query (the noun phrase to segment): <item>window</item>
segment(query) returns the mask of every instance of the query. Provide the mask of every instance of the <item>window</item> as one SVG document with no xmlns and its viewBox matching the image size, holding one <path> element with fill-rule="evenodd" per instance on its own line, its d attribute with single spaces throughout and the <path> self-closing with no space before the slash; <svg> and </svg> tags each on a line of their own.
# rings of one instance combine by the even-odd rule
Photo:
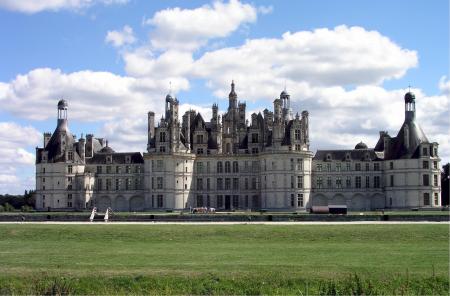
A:
<svg viewBox="0 0 450 296">
<path fill-rule="evenodd" d="M 239 179 L 237 178 L 233 178 L 233 190 L 238 190 L 239 188 Z"/>
<path fill-rule="evenodd" d="M 423 167 L 422 165 L 423 169 L 429 169 L 429 162 L 427 161 L 423 161 Z"/>
<path fill-rule="evenodd" d="M 427 156 L 428 155 L 428 151 L 427 147 L 424 147 L 422 150 L 422 154 L 423 156 Z"/>
<path fill-rule="evenodd" d="M 42 168 L 42 173 L 45 173 L 45 167 Z"/>
<path fill-rule="evenodd" d="M 332 188 L 332 181 L 331 177 L 328 177 L 327 180 L 327 188 Z"/>
<path fill-rule="evenodd" d="M 233 164 L 233 172 L 235 173 L 239 172 L 239 166 L 237 161 L 234 161 Z"/>
<path fill-rule="evenodd" d="M 163 177 L 157 177 L 157 189 L 163 189 Z"/>
<path fill-rule="evenodd" d="M 316 167 L 317 171 L 320 172 L 322 171 L 322 164 L 317 164 Z"/>
<path fill-rule="evenodd" d="M 356 176 L 355 179 L 355 187 L 357 188 L 361 188 L 361 176 Z"/>
<path fill-rule="evenodd" d="M 102 179 L 98 179 L 97 184 L 97 190 L 102 190 Z"/>
<path fill-rule="evenodd" d="M 163 195 L 157 195 L 157 206 L 158 208 L 162 208 L 163 206 Z"/>
<path fill-rule="evenodd" d="M 423 196 L 424 202 L 423 200 L 424 206 L 429 206 L 430 204 L 430 198 L 429 193 L 424 193 Z"/>
<path fill-rule="evenodd" d="M 347 162 L 346 165 L 346 170 L 349 171 L 351 170 L 351 163 Z"/>
<path fill-rule="evenodd" d="M 120 190 L 120 179 L 116 179 L 115 182 L 115 190 Z"/>
<path fill-rule="evenodd" d="M 355 170 L 357 171 L 361 171 L 361 163 L 355 163 Z"/>
<path fill-rule="evenodd" d="M 338 163 L 336 165 L 336 171 L 339 172 L 341 171 L 341 165 L 342 164 Z"/>
<path fill-rule="evenodd" d="M 298 194 L 297 197 L 297 206 L 299 207 L 303 207 L 303 194 Z"/>
<path fill-rule="evenodd" d="M 346 179 L 346 187 L 349 188 L 351 187 L 351 179 L 352 178 L 348 177 Z"/>
<path fill-rule="evenodd" d="M 257 133 L 253 133 L 252 136 L 252 143 L 258 143 L 259 142 L 258 139 L 258 134 Z"/>
<path fill-rule="evenodd" d="M 258 154 L 259 153 L 259 149 L 255 147 L 253 147 L 252 150 L 252 154 Z"/>
<path fill-rule="evenodd" d="M 206 200 L 206 207 L 210 207 L 211 205 L 210 197 L 211 196 L 207 195 Z"/>
<path fill-rule="evenodd" d="M 433 162 L 433 167 L 434 169 L 438 169 L 438 162 L 436 161 Z"/>
<path fill-rule="evenodd" d="M 231 144 L 230 143 L 226 143 L 226 153 L 229 154 L 231 153 Z"/>
<path fill-rule="evenodd" d="M 254 176 L 254 178 L 252 178 L 252 189 L 258 189 L 257 186 L 257 180 Z"/>
<path fill-rule="evenodd" d="M 394 165 L 393 162 L 391 162 L 389 163 L 389 167 L 392 171 L 394 169 Z"/>
<path fill-rule="evenodd" d="M 197 178 L 197 190 L 203 190 L 203 179 L 201 178 Z"/>
<path fill-rule="evenodd" d="M 221 178 L 217 178 L 217 190 L 222 190 L 223 188 L 223 179 Z"/>
<path fill-rule="evenodd" d="M 233 208 L 238 208 L 239 206 L 239 196 L 237 195 L 233 195 L 233 197 L 232 204 Z"/>
<path fill-rule="evenodd" d="M 157 170 L 163 170 L 164 168 L 164 164 L 163 160 L 157 160 Z"/>
<path fill-rule="evenodd" d="M 434 147 L 433 152 L 434 152 L 433 155 L 435 157 L 439 156 L 438 155 L 438 148 Z"/>
<path fill-rule="evenodd" d="M 196 206 L 199 207 L 203 207 L 203 196 L 201 195 L 197 195 L 196 202 Z"/>
<path fill-rule="evenodd" d="M 291 194 L 291 197 L 290 201 L 291 207 L 295 207 L 295 199 L 294 194 Z"/>
<path fill-rule="evenodd" d="M 371 177 L 367 176 L 365 178 L 365 186 L 366 188 L 370 188 L 370 178 Z"/>
<path fill-rule="evenodd" d="M 423 177 L 423 186 L 430 186 L 429 176 L 428 174 L 424 174 Z"/>
<path fill-rule="evenodd" d="M 293 172 L 294 168 L 294 160 L 292 159 L 290 159 L 290 168 Z"/>
<path fill-rule="evenodd" d="M 229 178 L 225 178 L 225 190 L 230 190 L 231 188 L 231 179 Z"/>
<path fill-rule="evenodd" d="M 222 173 L 223 171 L 223 166 L 222 162 L 219 161 L 217 164 L 217 173 Z"/>
<path fill-rule="evenodd" d="M 294 189 L 294 176 L 291 176 L 291 189 Z"/>
<path fill-rule="evenodd" d="M 299 158 L 297 160 L 297 170 L 303 171 L 303 159 Z"/>
<path fill-rule="evenodd" d="M 365 165 L 365 170 L 368 171 L 370 170 L 370 165 L 371 164 L 367 163 Z"/>
<path fill-rule="evenodd" d="M 323 188 L 323 181 L 321 177 L 317 178 L 317 188 Z"/>
<path fill-rule="evenodd" d="M 439 205 L 439 195 L 436 191 L 434 194 L 434 205 L 437 206 Z"/>
<path fill-rule="evenodd" d="M 166 140 L 166 136 L 165 132 L 160 132 L 160 142 L 165 142 Z"/>
<path fill-rule="evenodd" d="M 374 163 L 374 171 L 379 171 L 380 169 L 380 164 L 378 163 Z"/>
<path fill-rule="evenodd" d="M 218 195 L 217 198 L 217 207 L 219 208 L 223 208 L 223 197 L 222 195 Z"/>
<path fill-rule="evenodd" d="M 112 186 L 112 184 L 111 179 L 106 179 L 106 190 L 111 190 Z"/>
<path fill-rule="evenodd" d="M 303 188 L 303 176 L 297 176 L 297 188 L 299 189 Z"/>
<path fill-rule="evenodd" d="M 116 173 L 119 174 L 121 173 L 121 167 L 120 166 L 116 166 Z"/>
<path fill-rule="evenodd" d="M 160 152 L 165 152 L 165 146 L 160 146 L 160 150 L 159 148 Z"/>
<path fill-rule="evenodd" d="M 207 178 L 207 182 L 206 189 L 209 190 L 210 190 L 210 178 Z"/>
<path fill-rule="evenodd" d="M 249 189 L 249 185 L 248 178 L 245 178 L 244 182 L 245 180 L 244 184 L 245 182 L 245 190 L 248 190 Z"/>
<path fill-rule="evenodd" d="M 380 176 L 374 176 L 374 188 L 380 188 Z"/>
<path fill-rule="evenodd" d="M 295 146 L 295 150 L 298 151 L 302 150 L 301 149 L 301 145 L 300 144 L 296 144 Z"/>
<path fill-rule="evenodd" d="M 68 160 L 73 160 L 73 156 L 74 156 L 72 151 L 69 151 L 68 154 Z"/>
<path fill-rule="evenodd" d="M 43 183 L 45 183 L 45 177 L 43 177 L 42 180 Z"/>
<path fill-rule="evenodd" d="M 198 148 L 197 150 L 197 154 L 204 154 L 204 149 L 202 148 Z"/>
<path fill-rule="evenodd" d="M 301 136 L 301 131 L 298 129 L 296 129 L 295 132 L 295 140 L 300 140 Z"/>
<path fill-rule="evenodd" d="M 197 162 L 197 173 L 203 173 L 203 163 L 201 162 Z"/>
<path fill-rule="evenodd" d="M 342 188 L 342 181 L 340 177 L 337 177 L 336 180 L 336 188 Z"/>
<path fill-rule="evenodd" d="M 203 135 L 198 135 L 196 136 L 197 140 L 197 144 L 203 144 Z"/>
<path fill-rule="evenodd" d="M 438 185 L 438 175 L 433 175 L 433 186 L 437 187 Z"/>
<path fill-rule="evenodd" d="M 68 165 L 68 173 L 71 174 L 73 173 L 73 169 L 72 165 Z"/>
<path fill-rule="evenodd" d="M 227 161 L 225 163 L 225 173 L 229 173 L 231 172 L 231 168 L 230 163 L 231 162 Z"/>
<path fill-rule="evenodd" d="M 394 185 L 394 175 L 390 175 L 390 186 L 393 187 Z"/>
<path fill-rule="evenodd" d="M 331 163 L 327 163 L 327 171 L 330 172 L 331 172 Z"/>
<path fill-rule="evenodd" d="M 131 188 L 131 179 L 127 178 L 125 180 L 125 188 L 126 190 L 130 190 Z"/>
<path fill-rule="evenodd" d="M 102 166 L 97 166 L 97 170 L 96 168 L 97 174 L 101 174 L 102 172 Z"/>
<path fill-rule="evenodd" d="M 130 174 L 131 170 L 131 166 L 127 165 L 125 168 L 125 172 L 128 174 Z"/>
</svg>

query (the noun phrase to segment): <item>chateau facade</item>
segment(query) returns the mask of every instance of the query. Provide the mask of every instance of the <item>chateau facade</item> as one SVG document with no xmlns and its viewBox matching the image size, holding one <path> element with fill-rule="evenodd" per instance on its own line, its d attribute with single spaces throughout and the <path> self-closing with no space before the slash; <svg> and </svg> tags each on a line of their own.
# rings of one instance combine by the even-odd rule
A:
<svg viewBox="0 0 450 296">
<path fill-rule="evenodd" d="M 148 133 L 147 152 L 118 153 L 111 148 L 106 140 L 88 135 L 77 140 L 69 131 L 67 117 L 68 103 L 62 99 L 58 104 L 58 124 L 53 134 L 44 133 L 44 146 L 36 149 L 36 187 L 37 193 L 36 208 L 41 209 L 89 209 L 95 206 L 102 210 L 111 207 L 117 211 L 169 210 L 181 210 L 193 207 L 213 207 L 218 210 L 251 209 L 302 211 L 321 205 L 346 205 L 351 210 L 368 210 L 388 208 L 440 207 L 440 178 L 438 144 L 428 140 L 415 119 L 415 96 L 409 92 L 405 95 L 405 120 L 396 137 L 392 137 L 386 132 L 380 132 L 379 141 L 373 149 L 362 143 L 357 144 L 353 150 L 318 150 L 315 154 L 310 150 L 309 133 L 309 115 L 307 111 L 294 114 L 290 106 L 290 95 L 284 90 L 273 103 L 273 112 L 265 109 L 262 114 L 251 114 L 251 122 L 246 121 L 246 104 L 239 101 L 232 81 L 227 112 L 220 116 L 217 104 L 212 105 L 212 117 L 209 122 L 194 110 L 187 111 L 179 120 L 179 101 L 169 94 L 165 99 L 165 115 L 156 123 L 154 112 L 148 112 Z"/>
</svg>

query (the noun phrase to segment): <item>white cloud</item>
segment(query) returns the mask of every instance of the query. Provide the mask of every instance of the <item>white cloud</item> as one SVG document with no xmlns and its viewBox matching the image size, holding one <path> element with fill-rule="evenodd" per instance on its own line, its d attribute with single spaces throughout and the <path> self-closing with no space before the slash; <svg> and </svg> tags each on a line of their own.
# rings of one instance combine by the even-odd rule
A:
<svg viewBox="0 0 450 296">
<path fill-rule="evenodd" d="M 15 115 L 25 118 L 36 120 L 43 120 L 55 117 L 57 101 L 61 98 L 67 99 L 69 103 L 69 118 L 87 121 L 104 121 L 123 116 L 123 114 L 144 114 L 148 110 L 161 105 L 159 100 L 167 92 L 169 81 L 173 81 L 173 91 L 185 90 L 189 88 L 188 79 L 176 77 L 167 77 L 166 79 L 136 78 L 116 75 L 108 72 L 81 71 L 66 74 L 58 69 L 40 68 L 31 71 L 24 75 L 19 75 L 9 83 L 1 83 L 0 88 L 0 101 L 3 110 L 9 111 Z"/>
<path fill-rule="evenodd" d="M 241 46 L 224 48 L 206 53 L 195 62 L 194 73 L 197 77 L 208 79 L 212 88 L 217 96 L 223 97 L 226 93 L 227 86 L 232 78 L 238 81 L 241 86 L 243 96 L 252 100 L 267 98 L 287 81 L 288 85 L 305 84 L 320 86 L 333 86 L 379 84 L 386 80 L 399 78 L 403 76 L 407 70 L 417 65 L 418 60 L 416 52 L 402 48 L 386 37 L 375 31 L 368 31 L 360 27 L 339 26 L 333 29 L 317 29 L 313 31 L 302 31 L 294 33 L 286 32 L 280 39 L 274 38 L 251 39 Z"/>
<path fill-rule="evenodd" d="M 133 30 L 130 26 L 126 25 L 125 25 L 121 31 L 108 31 L 106 36 L 105 38 L 105 42 L 110 43 L 114 46 L 116 47 L 120 47 L 124 45 L 133 44 L 136 40 L 136 39 L 134 35 Z"/>
<path fill-rule="evenodd" d="M 272 5 L 268 6 L 266 6 L 260 5 L 262 6 L 258 6 L 258 12 L 263 15 L 272 13 L 273 11 L 273 7 Z"/>
<path fill-rule="evenodd" d="M 193 9 L 169 8 L 155 13 L 151 19 L 144 20 L 144 24 L 154 25 L 155 29 L 151 34 L 151 43 L 154 48 L 163 49 L 171 49 L 194 50 L 207 43 L 208 39 L 225 37 L 237 29 L 242 24 L 255 22 L 257 18 L 257 9 L 253 6 L 249 4 L 244 4 L 236 0 L 230 0 L 227 4 L 220 1 L 215 1 L 212 5 L 205 5 L 201 7 Z"/>
<path fill-rule="evenodd" d="M 31 126 L 22 126 L 12 122 L 0 122 L 0 137 L 3 141 L 0 141 L 0 169 L 0 193 L 22 193 L 25 188 L 29 189 L 34 187 L 34 184 L 28 181 L 31 176 L 30 173 L 34 170 L 35 158 L 34 151 L 32 152 L 28 151 L 27 149 L 38 145 L 42 138 L 41 133 Z"/>
<path fill-rule="evenodd" d="M 76 10 L 80 10 L 91 6 L 97 4 L 111 5 L 112 4 L 125 4 L 130 0 L 32 0 L 28 1 L 24 0 L 0 0 L 0 8 L 2 8 L 13 11 L 16 11 L 29 14 L 38 13 L 44 11 Z"/>
</svg>

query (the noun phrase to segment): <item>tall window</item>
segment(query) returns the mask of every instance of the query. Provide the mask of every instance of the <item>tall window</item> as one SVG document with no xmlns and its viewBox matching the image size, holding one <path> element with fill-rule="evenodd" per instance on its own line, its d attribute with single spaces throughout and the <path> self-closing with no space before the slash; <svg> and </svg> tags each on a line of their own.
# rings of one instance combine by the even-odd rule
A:
<svg viewBox="0 0 450 296">
<path fill-rule="evenodd" d="M 316 167 L 318 172 L 321 172 L 322 170 L 322 164 L 317 164 Z"/>
<path fill-rule="evenodd" d="M 231 162 L 227 161 L 225 163 L 225 173 L 229 173 L 231 172 L 231 168 L 230 163 Z"/>
<path fill-rule="evenodd" d="M 352 178 L 348 177 L 346 179 L 346 187 L 349 188 L 351 187 L 351 179 Z"/>
<path fill-rule="evenodd" d="M 157 177 L 157 189 L 163 189 L 163 177 Z"/>
<path fill-rule="evenodd" d="M 225 190 L 231 190 L 231 179 L 229 178 L 225 178 Z"/>
<path fill-rule="evenodd" d="M 393 187 L 394 185 L 394 175 L 390 175 L 390 186 Z"/>
<path fill-rule="evenodd" d="M 300 140 L 301 136 L 301 131 L 298 129 L 296 129 L 295 132 L 295 140 Z"/>
<path fill-rule="evenodd" d="M 238 190 L 239 188 L 239 179 L 237 178 L 233 178 L 233 190 Z"/>
<path fill-rule="evenodd" d="M 429 206 L 430 204 L 430 197 L 429 193 L 424 193 L 423 197 L 424 201 L 424 206 Z"/>
<path fill-rule="evenodd" d="M 389 163 L 389 166 L 391 170 L 394 169 L 394 165 L 392 161 Z"/>
<path fill-rule="evenodd" d="M 433 175 L 433 186 L 437 187 L 438 185 L 438 175 Z"/>
<path fill-rule="evenodd" d="M 330 172 L 331 172 L 331 166 L 332 168 L 331 163 L 327 163 L 327 171 Z"/>
<path fill-rule="evenodd" d="M 380 176 L 374 176 L 374 188 L 380 188 Z"/>
<path fill-rule="evenodd" d="M 163 195 L 157 195 L 157 206 L 158 208 L 162 208 L 163 206 Z"/>
<path fill-rule="evenodd" d="M 68 160 L 73 160 L 73 153 L 74 152 L 70 151 L 68 153 Z"/>
<path fill-rule="evenodd" d="M 323 181 L 321 177 L 317 178 L 317 188 L 323 188 Z"/>
<path fill-rule="evenodd" d="M 365 186 L 366 188 L 370 188 L 370 178 L 371 177 L 367 176 L 365 178 Z"/>
<path fill-rule="evenodd" d="M 351 170 L 351 164 L 352 163 L 348 162 L 346 164 L 346 170 L 349 171 Z"/>
<path fill-rule="evenodd" d="M 290 202 L 291 206 L 291 207 L 295 207 L 295 199 L 294 194 L 291 194 Z"/>
<path fill-rule="evenodd" d="M 303 159 L 299 158 L 297 160 L 297 170 L 303 171 Z"/>
<path fill-rule="evenodd" d="M 328 177 L 327 180 L 327 188 L 332 188 L 332 181 L 331 177 Z"/>
<path fill-rule="evenodd" d="M 120 179 L 116 179 L 115 182 L 115 190 L 120 190 Z"/>
<path fill-rule="evenodd" d="M 295 187 L 294 182 L 294 176 L 291 176 L 291 189 L 294 189 L 294 185 Z"/>
<path fill-rule="evenodd" d="M 303 188 L 303 176 L 297 176 L 297 188 L 299 189 Z"/>
<path fill-rule="evenodd" d="M 336 163 L 336 171 L 339 172 L 341 171 L 341 163 Z"/>
<path fill-rule="evenodd" d="M 203 135 L 198 135 L 196 136 L 197 138 L 197 144 L 203 144 Z"/>
<path fill-rule="evenodd" d="M 357 188 L 361 188 L 361 176 L 356 176 L 355 179 L 355 187 Z"/>
<path fill-rule="evenodd" d="M 239 196 L 237 195 L 233 195 L 233 197 L 232 204 L 233 208 L 238 208 L 239 206 Z"/>
<path fill-rule="evenodd" d="M 428 174 L 424 174 L 423 177 L 423 186 L 430 186 L 429 177 L 429 175 Z"/>
<path fill-rule="evenodd" d="M 249 189 L 249 185 L 248 178 L 245 178 L 244 182 L 245 184 L 245 188 L 244 186 L 245 190 L 247 190 Z"/>
<path fill-rule="evenodd" d="M 217 208 L 223 208 L 223 197 L 222 195 L 218 195 L 217 198 Z"/>
<path fill-rule="evenodd" d="M 258 134 L 257 133 L 253 133 L 252 136 L 252 143 L 258 143 L 259 142 L 258 139 Z"/>
<path fill-rule="evenodd" d="M 197 178 L 197 190 L 203 190 L 203 179 L 201 178 Z"/>
<path fill-rule="evenodd" d="M 217 178 L 217 190 L 223 190 L 223 179 L 221 178 Z"/>
<path fill-rule="evenodd" d="M 203 207 L 203 196 L 201 195 L 197 195 L 197 198 L 196 203 L 197 207 Z"/>
<path fill-rule="evenodd" d="M 299 207 L 303 207 L 303 194 L 298 194 L 297 197 L 297 206 Z"/>
<path fill-rule="evenodd" d="M 197 173 L 203 173 L 203 163 L 201 162 L 197 162 Z"/>
<path fill-rule="evenodd" d="M 423 161 L 423 169 L 429 169 L 429 162 L 427 161 Z"/>
<path fill-rule="evenodd" d="M 217 162 L 217 173 L 222 173 L 223 171 L 223 166 L 222 162 L 218 161 L 220 162 Z"/>
<path fill-rule="evenodd" d="M 160 132 L 160 142 L 166 142 L 166 133 L 164 132 Z"/>
<path fill-rule="evenodd" d="M 337 177 L 336 180 L 336 187 L 338 188 L 342 188 L 342 181 L 340 177 Z"/>
<path fill-rule="evenodd" d="M 210 190 L 210 178 L 207 178 L 207 182 L 206 189 L 209 190 Z"/>
<path fill-rule="evenodd" d="M 379 171 L 380 169 L 380 164 L 378 163 L 374 163 L 374 171 Z"/>
<path fill-rule="evenodd" d="M 233 164 L 233 172 L 235 173 L 239 172 L 239 166 L 237 161 L 234 161 Z"/>
<path fill-rule="evenodd" d="M 68 165 L 68 173 L 71 174 L 73 173 L 73 169 L 72 165 Z"/>
<path fill-rule="evenodd" d="M 361 163 L 356 163 L 355 166 L 355 170 L 357 171 L 361 171 Z"/>
<path fill-rule="evenodd" d="M 437 206 L 439 205 L 439 195 L 436 191 L 434 194 L 434 205 Z"/>
<path fill-rule="evenodd" d="M 365 170 L 368 171 L 370 170 L 370 165 L 371 164 L 367 163 L 365 165 Z"/>
</svg>

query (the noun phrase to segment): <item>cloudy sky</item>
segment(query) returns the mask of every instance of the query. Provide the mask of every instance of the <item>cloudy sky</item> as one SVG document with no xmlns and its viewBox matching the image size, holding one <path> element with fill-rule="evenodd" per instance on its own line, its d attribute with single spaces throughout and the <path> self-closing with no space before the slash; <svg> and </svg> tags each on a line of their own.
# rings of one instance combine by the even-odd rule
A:
<svg viewBox="0 0 450 296">
<path fill-rule="evenodd" d="M 107 138 L 115 151 L 144 151 L 146 144 L 146 114 L 150 109 L 161 115 L 164 105 L 163 100 L 170 87 L 181 103 L 181 112 L 193 107 L 209 118 L 211 103 L 217 102 L 222 112 L 226 109 L 230 80 L 235 79 L 239 100 L 247 102 L 248 116 L 265 108 L 272 109 L 272 102 L 285 87 L 291 95 L 295 112 L 310 111 L 310 130 L 312 149 L 351 148 L 361 140 L 373 147 L 382 129 L 395 136 L 403 121 L 403 96 L 409 85 L 416 95 L 418 120 L 430 140 L 439 142 L 442 162 L 450 162 L 449 110 L 450 98 L 449 61 L 449 4 L 447 0 L 325 1 L 159 1 L 115 0 L 0 0 L 0 193 L 19 193 L 34 188 L 34 164 L 35 146 L 42 146 L 42 133 L 54 130 L 56 123 L 56 103 L 61 97 L 69 100 L 69 129 L 78 136 L 88 133 Z"/>
</svg>

